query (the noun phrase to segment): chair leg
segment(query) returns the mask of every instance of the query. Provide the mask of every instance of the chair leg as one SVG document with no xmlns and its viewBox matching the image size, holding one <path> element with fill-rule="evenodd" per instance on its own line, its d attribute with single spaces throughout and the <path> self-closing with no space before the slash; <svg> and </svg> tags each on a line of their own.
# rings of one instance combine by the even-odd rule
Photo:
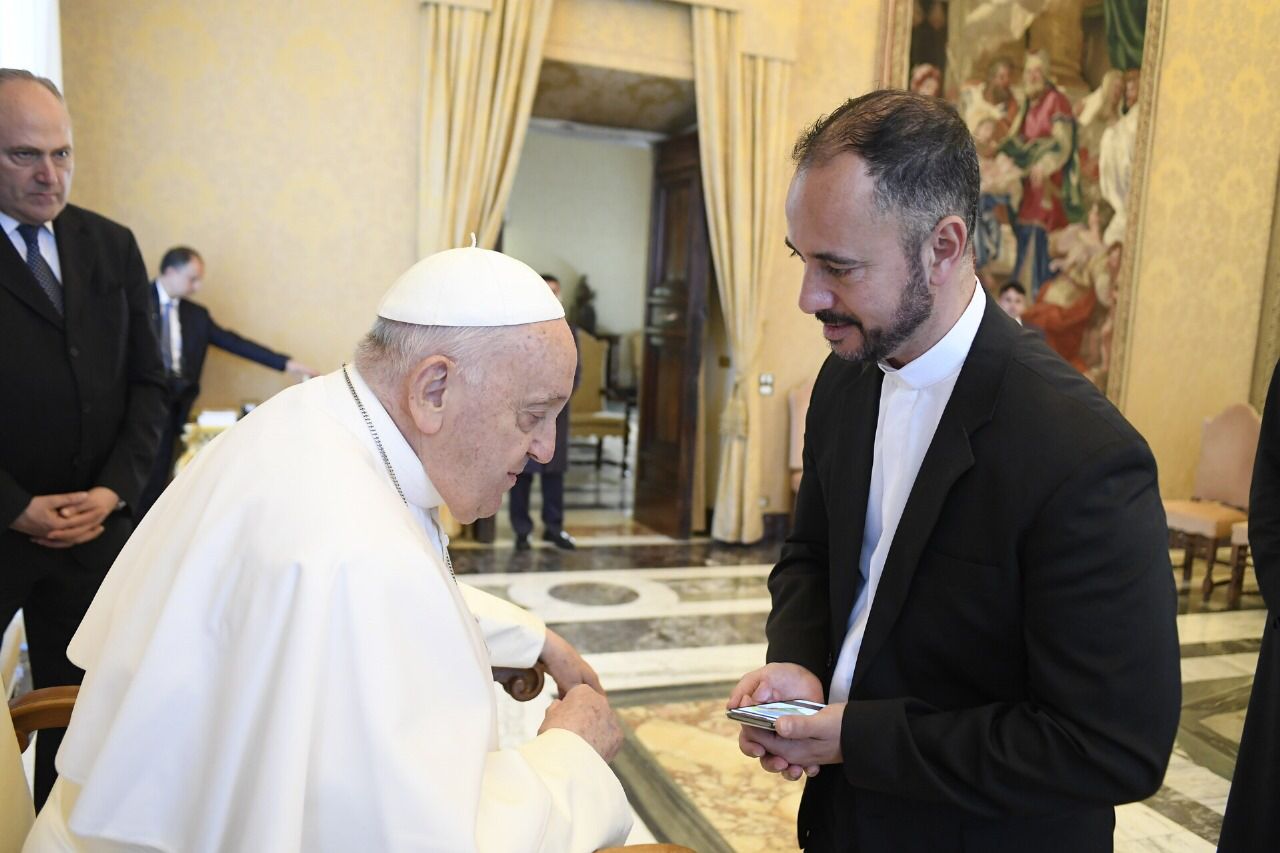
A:
<svg viewBox="0 0 1280 853">
<path fill-rule="evenodd" d="M 1205 577 L 1202 583 L 1202 590 L 1203 600 L 1207 602 L 1211 597 L 1215 584 L 1213 578 L 1213 570 L 1216 562 L 1217 540 L 1209 540 L 1208 548 L 1208 552 L 1206 556 L 1206 570 Z"/>
<path fill-rule="evenodd" d="M 1196 545 L 1198 541 L 1197 537 L 1184 533 L 1181 538 L 1185 548 L 1185 554 L 1183 568 L 1183 575 L 1180 587 L 1178 592 L 1187 592 L 1190 590 L 1192 571 Z"/>
<path fill-rule="evenodd" d="M 1248 545 L 1235 545 L 1232 549 L 1231 579 L 1229 588 L 1228 605 L 1229 609 L 1238 609 L 1239 607 L 1248 550 Z"/>
<path fill-rule="evenodd" d="M 621 476 L 624 480 L 628 473 L 629 445 L 629 424 L 622 435 L 623 447 L 621 469 Z"/>
</svg>

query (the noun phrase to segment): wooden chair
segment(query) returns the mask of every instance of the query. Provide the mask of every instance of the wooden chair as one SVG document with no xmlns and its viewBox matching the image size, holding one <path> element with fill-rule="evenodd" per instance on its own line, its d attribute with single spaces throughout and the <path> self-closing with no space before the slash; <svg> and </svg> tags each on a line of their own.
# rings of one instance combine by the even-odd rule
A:
<svg viewBox="0 0 1280 853">
<path fill-rule="evenodd" d="M 34 821 L 34 813 L 20 759 L 20 752 L 26 749 L 34 732 L 47 728 L 62 728 L 69 724 L 79 688 L 75 685 L 34 690 L 8 704 L 7 713 L 11 715 L 18 746 L 17 751 L 12 748 L 13 742 L 1 736 L 0 753 L 0 853 L 18 853 Z M 494 678 L 516 701 L 528 701 L 541 693 L 545 682 L 546 668 L 540 663 L 529 669 L 504 668 L 494 667 Z M 669 844 L 654 844 L 605 848 L 596 853 L 695 853 L 688 848 Z"/>
<path fill-rule="evenodd" d="M 1209 564 L 1202 587 L 1204 600 L 1208 601 L 1214 588 L 1224 584 L 1228 584 L 1228 608 L 1238 609 L 1242 592 L 1244 575 L 1249 557 L 1248 522 L 1243 520 L 1232 525 L 1230 536 L 1230 554 L 1229 563 L 1231 570 L 1230 580 L 1214 580 L 1212 575 L 1213 563 Z"/>
<path fill-rule="evenodd" d="M 1191 500 L 1165 500 L 1164 505 L 1170 533 L 1171 547 L 1185 547 L 1181 590 L 1189 591 L 1194 557 L 1203 552 L 1207 562 L 1206 593 L 1212 593 L 1213 585 L 1210 579 L 1219 548 L 1230 543 L 1233 525 L 1247 520 L 1250 485 L 1260 430 L 1260 418 L 1253 408 L 1245 404 L 1234 404 L 1204 423 L 1200 454 Z"/>
<path fill-rule="evenodd" d="M 570 440 L 586 440 L 595 442 L 595 465 L 598 470 L 606 461 L 603 456 L 603 443 L 605 438 L 613 436 L 622 438 L 623 452 L 619 464 L 624 475 L 627 470 L 630 429 L 627 415 L 607 410 L 606 403 L 607 388 L 606 381 L 607 343 L 579 329 L 577 336 L 582 369 L 579 385 L 571 397 L 569 421 Z"/>
</svg>

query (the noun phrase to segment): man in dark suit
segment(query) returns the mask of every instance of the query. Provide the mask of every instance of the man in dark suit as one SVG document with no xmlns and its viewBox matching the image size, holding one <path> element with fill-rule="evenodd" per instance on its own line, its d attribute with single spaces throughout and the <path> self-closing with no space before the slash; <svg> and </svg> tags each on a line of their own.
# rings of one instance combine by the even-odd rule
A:
<svg viewBox="0 0 1280 853">
<path fill-rule="evenodd" d="M 528 550 L 531 546 L 528 540 L 534 526 L 529 509 L 533 475 L 540 475 L 542 500 L 541 517 L 544 526 L 543 539 L 561 549 L 576 550 L 576 541 L 563 529 L 564 511 L 564 476 L 569 464 L 569 415 L 570 403 L 566 403 L 557 415 L 555 448 L 551 460 L 543 463 L 531 457 L 509 493 L 509 516 L 515 536 L 516 550 Z M 561 291 L 559 280 L 554 275 L 543 274 L 543 278 L 558 299 Z M 580 353 L 572 387 L 576 390 L 580 381 L 581 359 Z M 575 339 L 577 343 L 577 329 L 571 326 Z"/>
<path fill-rule="evenodd" d="M 1280 787 L 1280 364 L 1273 373 L 1265 405 L 1251 488 L 1249 512 L 1249 538 L 1259 589 L 1269 610 L 1221 834 L 1219 853 L 1241 853 L 1280 849 L 1280 813 L 1274 803 Z"/>
<path fill-rule="evenodd" d="M 806 425 L 802 475 L 791 534 L 770 579 L 767 665 L 741 679 L 729 706 L 796 698 L 830 703 L 813 717 L 782 717 L 775 733 L 743 727 L 739 746 L 768 770 L 807 780 L 799 817 L 800 845 L 819 851 L 1095 851 L 1111 849 L 1115 804 L 1141 799 L 1159 789 L 1179 716 L 1180 683 L 1175 596 L 1154 459 L 1142 438 L 1092 385 L 997 308 L 975 280 L 971 242 L 979 194 L 978 164 L 971 137 L 955 109 L 941 100 L 882 90 L 850 101 L 814 126 L 796 145 L 797 169 L 787 200 L 788 243 L 805 266 L 799 306 L 819 320 L 832 350 L 816 381 Z"/>
<path fill-rule="evenodd" d="M 99 215 L 67 204 L 73 168 L 70 119 L 56 86 L 25 71 L 0 69 L 0 224 L 6 237 L 0 241 L 0 395 L 5 411 L 0 424 L 0 621 L 3 626 L 22 608 L 35 687 L 80 683 L 83 673 L 66 659 L 65 649 L 103 577 L 132 530 L 131 515 L 156 452 L 164 405 L 164 377 L 154 330 L 148 321 L 147 278 L 138 247 L 130 230 Z M 55 777 L 53 761 L 62 731 L 48 731 L 38 738 L 35 787 L 37 803 L 42 803 Z"/>
<path fill-rule="evenodd" d="M 160 448 L 141 500 L 139 517 L 147 512 L 169 482 L 181 435 L 199 391 L 203 366 L 210 344 L 278 371 L 285 371 L 305 379 L 318 375 L 313 369 L 287 355 L 275 352 L 218 325 L 205 307 L 188 299 L 200 289 L 204 273 L 204 260 L 193 248 L 178 246 L 168 250 L 162 257 L 159 275 L 150 291 L 151 318 L 160 342 L 160 354 L 169 378 L 169 413 L 164 425 Z"/>
</svg>

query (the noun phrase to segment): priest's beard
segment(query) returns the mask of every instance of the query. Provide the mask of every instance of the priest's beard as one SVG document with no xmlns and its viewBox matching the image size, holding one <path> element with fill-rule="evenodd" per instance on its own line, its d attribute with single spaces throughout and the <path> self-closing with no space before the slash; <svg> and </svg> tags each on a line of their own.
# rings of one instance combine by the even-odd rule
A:
<svg viewBox="0 0 1280 853">
<path fill-rule="evenodd" d="M 887 327 L 868 330 L 857 317 L 829 310 L 818 311 L 814 315 L 821 323 L 835 325 L 852 325 L 858 328 L 863 338 L 862 346 L 853 352 L 841 352 L 833 346 L 833 352 L 842 359 L 855 364 L 884 361 L 905 343 L 931 315 L 934 299 L 929 289 L 923 264 L 917 252 L 908 252 L 908 281 Z"/>
</svg>

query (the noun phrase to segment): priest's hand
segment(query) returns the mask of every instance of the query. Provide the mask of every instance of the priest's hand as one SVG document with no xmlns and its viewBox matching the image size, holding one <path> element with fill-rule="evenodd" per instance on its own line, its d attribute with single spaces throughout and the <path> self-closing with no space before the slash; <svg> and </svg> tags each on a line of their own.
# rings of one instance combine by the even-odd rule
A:
<svg viewBox="0 0 1280 853">
<path fill-rule="evenodd" d="M 780 717 L 775 724 L 775 732 L 743 725 L 739 744 L 744 753 L 760 759 L 761 766 L 767 771 L 779 773 L 794 782 L 803 776 L 815 776 L 821 765 L 841 763 L 843 759 L 840 739 L 845 703 L 835 703 L 811 716 L 791 715 Z"/>
<path fill-rule="evenodd" d="M 119 496 L 110 488 L 99 486 L 79 494 L 78 499 L 60 506 L 57 512 L 63 523 L 60 527 L 40 536 L 33 537 L 34 543 L 51 548 L 68 548 L 97 538 L 104 530 L 103 522 L 119 505 Z"/>
<path fill-rule="evenodd" d="M 771 663 L 744 676 L 732 692 L 726 707 L 732 709 L 754 704 L 801 699 L 821 703 L 825 700 L 822 684 L 816 676 L 804 667 L 791 663 Z M 805 776 L 813 776 L 818 773 L 820 763 L 796 764 L 769 749 L 780 739 L 765 730 L 743 725 L 741 729 L 739 739 L 740 750 L 746 755 L 760 759 L 762 767 L 770 772 L 776 772 L 793 781 Z"/>
<path fill-rule="evenodd" d="M 565 729 L 581 737 L 607 762 L 612 761 L 621 747 L 623 735 L 619 724 L 607 701 L 602 694 L 585 685 L 579 685 L 566 692 L 563 699 L 554 701 L 547 710 L 543 723 L 539 730 L 539 734 L 553 728 Z"/>
<path fill-rule="evenodd" d="M 539 659 L 546 667 L 557 686 L 561 696 L 567 696 L 571 689 L 578 685 L 586 685 L 602 695 L 604 691 L 597 674 L 573 646 L 552 630 L 547 629 L 543 648 Z"/>
</svg>

